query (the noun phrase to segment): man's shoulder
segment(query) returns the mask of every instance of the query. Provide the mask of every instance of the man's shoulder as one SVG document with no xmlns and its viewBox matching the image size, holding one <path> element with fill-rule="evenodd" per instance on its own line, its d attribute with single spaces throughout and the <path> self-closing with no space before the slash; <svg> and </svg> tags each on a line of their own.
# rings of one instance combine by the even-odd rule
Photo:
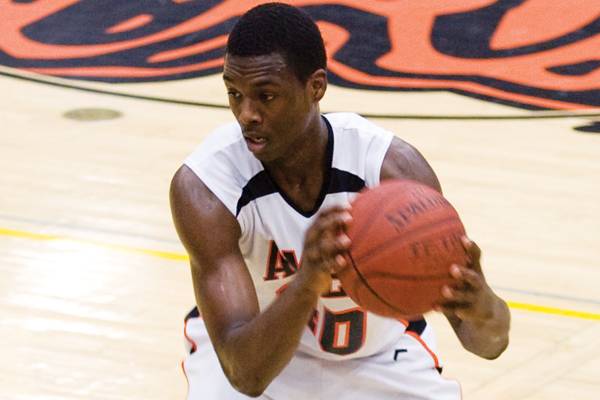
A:
<svg viewBox="0 0 600 400">
<path fill-rule="evenodd" d="M 219 126 L 202 139 L 201 143 L 183 162 L 189 166 L 197 165 L 214 166 L 221 164 L 234 166 L 248 163 L 253 164 L 251 154 L 248 150 L 242 134 L 240 126 L 237 122 L 233 122 Z"/>
<path fill-rule="evenodd" d="M 358 114 L 351 112 L 333 112 L 325 114 L 326 118 L 334 128 L 352 128 L 370 122 Z"/>
<path fill-rule="evenodd" d="M 383 128 L 358 114 L 349 112 L 338 112 L 332 113 L 325 114 L 326 119 L 329 121 L 334 131 L 347 132 L 354 132 L 364 134 L 380 134 L 387 131 Z"/>
<path fill-rule="evenodd" d="M 244 144 L 240 126 L 237 122 L 233 122 L 221 125 L 220 125 L 203 138 L 202 142 L 198 149 L 210 153 L 218 152 L 230 148 L 234 148 Z"/>
<path fill-rule="evenodd" d="M 236 216 L 236 207 L 244 187 L 252 177 L 262 170 L 262 166 L 252 155 L 248 150 L 238 123 L 230 123 L 217 128 L 203 139 L 202 143 L 185 159 L 184 163 L 232 214 Z"/>
<path fill-rule="evenodd" d="M 347 112 L 343 113 L 334 113 L 326 114 L 325 117 L 331 125 L 335 139 L 339 143 L 347 143 L 351 146 L 369 146 L 373 141 L 389 143 L 394 135 L 393 133 L 363 117 L 358 114 Z"/>
</svg>

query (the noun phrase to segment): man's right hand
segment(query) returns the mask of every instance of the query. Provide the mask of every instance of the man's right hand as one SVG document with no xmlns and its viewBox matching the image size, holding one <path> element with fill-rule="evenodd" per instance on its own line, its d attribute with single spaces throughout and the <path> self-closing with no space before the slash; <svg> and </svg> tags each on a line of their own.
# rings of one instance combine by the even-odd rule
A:
<svg viewBox="0 0 600 400">
<path fill-rule="evenodd" d="M 347 263 L 346 254 L 351 244 L 350 238 L 346 234 L 348 226 L 352 220 L 349 207 L 333 206 L 319 213 L 305 234 L 305 240 L 301 263 L 297 277 L 298 283 L 303 285 L 307 288 L 314 290 L 320 295 L 329 292 L 331 286 L 332 274 L 344 268 Z"/>
</svg>

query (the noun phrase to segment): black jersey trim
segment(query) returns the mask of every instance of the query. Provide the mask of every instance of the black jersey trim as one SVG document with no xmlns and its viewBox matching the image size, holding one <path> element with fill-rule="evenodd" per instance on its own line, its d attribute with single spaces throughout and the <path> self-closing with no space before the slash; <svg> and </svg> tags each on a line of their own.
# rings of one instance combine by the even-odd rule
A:
<svg viewBox="0 0 600 400">
<path fill-rule="evenodd" d="M 240 197 L 238 200 L 236 210 L 236 216 L 238 216 L 242 208 L 255 199 L 277 192 L 277 188 L 273 186 L 273 184 L 268 174 L 265 170 L 263 170 L 250 179 L 243 189 Z"/>
<path fill-rule="evenodd" d="M 338 168 L 331 168 L 331 175 L 329 187 L 327 193 L 329 194 L 333 193 L 348 192 L 352 192 L 352 193 L 361 191 L 365 186 L 365 181 L 359 177 L 349 172 L 337 169 Z"/>
<path fill-rule="evenodd" d="M 197 306 L 195 306 L 186 316 L 183 321 L 187 321 L 192 318 L 198 318 L 200 317 L 200 313 L 199 310 Z"/>
<path fill-rule="evenodd" d="M 407 327 L 406 328 L 407 333 L 408 331 L 413 332 L 420 336 L 424 331 L 427 325 L 426 321 L 423 318 L 418 320 L 410 321 Z"/>
<path fill-rule="evenodd" d="M 323 116 L 325 122 L 328 130 L 328 140 L 326 150 L 326 164 L 328 167 L 325 172 L 324 179 L 319 196 L 312 210 L 305 211 L 298 207 L 280 188 L 265 169 L 261 171 L 249 180 L 242 190 L 242 194 L 238 200 L 236 208 L 236 216 L 238 216 L 242 208 L 254 200 L 267 195 L 275 193 L 279 193 L 286 203 L 301 215 L 307 218 L 311 217 L 320 209 L 327 194 L 346 192 L 358 192 L 365 187 L 365 181 L 359 177 L 349 172 L 332 167 L 334 148 L 334 139 L 333 128 L 327 119 Z"/>
<path fill-rule="evenodd" d="M 427 325 L 426 319 L 422 318 L 421 319 L 412 321 L 410 321 L 408 326 L 406 328 L 406 332 L 413 332 L 420 336 L 421 336 L 425 329 Z M 442 374 L 443 370 L 444 369 L 440 366 L 436 367 L 435 368 L 439 374 Z"/>
<path fill-rule="evenodd" d="M 328 138 L 326 150 L 326 158 L 325 162 L 326 168 L 320 192 L 314 206 L 311 210 L 305 211 L 303 210 L 294 203 L 277 184 L 274 180 L 271 179 L 273 185 L 287 204 L 304 217 L 308 218 L 314 215 L 320 208 L 328 192 L 330 184 L 334 146 L 334 138 L 332 126 L 326 118 L 323 115 L 322 118 L 326 124 L 328 132 Z"/>
</svg>

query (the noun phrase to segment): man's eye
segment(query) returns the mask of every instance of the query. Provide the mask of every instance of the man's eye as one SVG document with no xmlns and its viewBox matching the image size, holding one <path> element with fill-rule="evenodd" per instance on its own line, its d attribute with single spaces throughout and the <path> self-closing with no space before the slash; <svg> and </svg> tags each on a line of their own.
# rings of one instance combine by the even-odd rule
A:
<svg viewBox="0 0 600 400">
<path fill-rule="evenodd" d="M 228 91 L 228 96 L 234 98 L 234 99 L 238 99 L 242 96 L 241 95 L 239 92 L 232 91 Z"/>
<path fill-rule="evenodd" d="M 265 93 L 261 94 L 261 100 L 267 102 L 273 100 L 275 97 L 275 95 L 268 93 Z"/>
</svg>

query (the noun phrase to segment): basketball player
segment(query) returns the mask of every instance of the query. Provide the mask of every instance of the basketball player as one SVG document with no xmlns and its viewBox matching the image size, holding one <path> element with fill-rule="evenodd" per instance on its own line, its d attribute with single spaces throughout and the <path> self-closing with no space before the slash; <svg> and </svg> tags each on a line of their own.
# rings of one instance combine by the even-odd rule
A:
<svg viewBox="0 0 600 400">
<path fill-rule="evenodd" d="M 405 178 L 416 180 L 440 190 L 436 175 L 418 151 L 389 132 L 352 113 L 320 114 L 319 103 L 327 88 L 326 57 L 320 31 L 308 15 L 292 6 L 273 3 L 251 9 L 237 22 L 228 39 L 223 76 L 235 122 L 217 129 L 189 156 L 173 178 L 170 196 L 173 218 L 180 237 L 189 254 L 197 305 L 185 321 L 190 353 L 183 365 L 189 384 L 188 399 L 244 399 L 248 396 L 279 400 L 334 399 L 412 399 L 455 400 L 461 397 L 459 384 L 442 377 L 431 328 L 423 319 L 410 322 L 383 318 L 364 311 L 346 297 L 333 273 L 346 265 L 343 256 L 351 244 L 343 229 L 352 223 L 348 205 L 358 191 L 386 179 Z M 470 257 L 470 265 L 452 265 L 454 284 L 442 290 L 446 301 L 439 305 L 466 349 L 489 360 L 498 357 L 508 344 L 509 312 L 506 305 L 486 284 L 479 263 L 479 251 L 476 245 L 465 238 L 464 245 Z"/>
</svg>

